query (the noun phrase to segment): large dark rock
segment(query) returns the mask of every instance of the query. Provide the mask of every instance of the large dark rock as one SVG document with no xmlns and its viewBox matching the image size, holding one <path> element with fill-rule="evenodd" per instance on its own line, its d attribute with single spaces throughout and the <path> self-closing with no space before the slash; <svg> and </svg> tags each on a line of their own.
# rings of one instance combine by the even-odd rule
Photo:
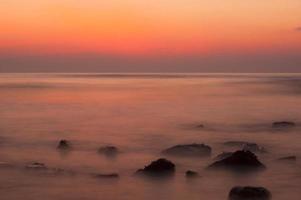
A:
<svg viewBox="0 0 301 200">
<path fill-rule="evenodd" d="M 115 156 L 117 155 L 119 151 L 117 147 L 113 146 L 103 146 L 105 147 L 101 147 L 98 149 L 98 153 L 103 154 L 107 156 Z"/>
<path fill-rule="evenodd" d="M 71 145 L 69 141 L 65 140 L 60 140 L 58 146 L 56 147 L 60 150 L 67 150 L 71 149 Z"/>
<path fill-rule="evenodd" d="M 235 152 L 231 155 L 230 156 L 223 159 L 215 162 L 207 167 L 210 169 L 212 169 L 223 168 L 237 170 L 250 170 L 261 169 L 265 169 L 265 166 L 257 159 L 256 155 L 249 151 L 242 151 L 240 150 Z"/>
<path fill-rule="evenodd" d="M 161 158 L 155 161 L 153 161 L 148 165 L 146 166 L 142 169 L 137 170 L 137 173 L 140 174 L 160 176 L 163 176 L 170 175 L 174 174 L 175 170 L 175 164 L 168 160 L 163 158 Z"/>
<path fill-rule="evenodd" d="M 273 128 L 289 128 L 294 127 L 297 125 L 293 122 L 287 121 L 277 121 L 279 122 L 274 122 L 272 125 Z"/>
<path fill-rule="evenodd" d="M 272 196 L 270 192 L 265 188 L 261 187 L 255 187 L 247 186 L 245 187 L 236 187 L 232 188 L 229 194 L 229 200 L 270 200 Z"/>
<path fill-rule="evenodd" d="M 177 145 L 164 150 L 161 152 L 164 154 L 176 156 L 185 156 L 197 157 L 210 156 L 212 150 L 210 146 L 203 144 L 186 144 L 182 145 Z"/>
</svg>

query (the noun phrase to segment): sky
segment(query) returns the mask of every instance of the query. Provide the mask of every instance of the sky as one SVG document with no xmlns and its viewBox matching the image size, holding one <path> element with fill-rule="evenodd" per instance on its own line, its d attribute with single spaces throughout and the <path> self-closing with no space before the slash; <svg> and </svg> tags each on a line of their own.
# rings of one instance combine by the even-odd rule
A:
<svg viewBox="0 0 301 200">
<path fill-rule="evenodd" d="M 90 0 L 0 0 L 0 72 L 301 72 L 301 0 L 171 0 L 112 0 L 106 1 Z"/>
</svg>

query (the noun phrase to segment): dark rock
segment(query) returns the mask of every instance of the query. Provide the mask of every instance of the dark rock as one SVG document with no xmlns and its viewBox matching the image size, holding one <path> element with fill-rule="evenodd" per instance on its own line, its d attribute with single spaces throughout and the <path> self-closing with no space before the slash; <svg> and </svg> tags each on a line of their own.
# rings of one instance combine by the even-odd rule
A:
<svg viewBox="0 0 301 200">
<path fill-rule="evenodd" d="M 113 146 L 104 146 L 106 147 L 101 147 L 98 149 L 98 153 L 103 154 L 107 156 L 113 156 L 117 155 L 117 154 L 119 151 L 117 147 Z"/>
<path fill-rule="evenodd" d="M 139 174 L 154 175 L 164 176 L 167 175 L 173 175 L 175 171 L 175 164 L 168 160 L 163 158 L 161 158 L 155 161 L 152 161 L 151 164 L 150 164 L 146 166 L 142 169 L 137 170 L 138 175 Z"/>
<path fill-rule="evenodd" d="M 57 148 L 61 150 L 69 150 L 71 147 L 70 142 L 66 140 L 60 140 L 58 145 Z"/>
<path fill-rule="evenodd" d="M 108 179 L 115 178 L 119 178 L 119 174 L 115 173 L 112 173 L 108 174 L 95 174 L 94 177 L 97 178 L 110 178 Z"/>
<path fill-rule="evenodd" d="M 270 192 L 265 188 L 261 187 L 255 187 L 247 186 L 245 187 L 236 187 L 232 188 L 229 194 L 229 200 L 270 200 L 272 196 Z"/>
<path fill-rule="evenodd" d="M 295 156 L 288 156 L 286 157 L 282 157 L 277 160 L 282 161 L 291 161 L 296 162 L 297 161 L 297 157 Z"/>
<path fill-rule="evenodd" d="M 194 171 L 188 170 L 189 171 L 185 171 L 187 172 L 185 173 L 187 178 L 192 178 L 199 177 L 199 174 L 198 173 Z"/>
<path fill-rule="evenodd" d="M 186 144 L 182 145 L 177 145 L 164 150 L 161 152 L 164 154 L 178 156 L 186 156 L 197 157 L 210 156 L 212 151 L 210 146 L 203 144 Z"/>
<path fill-rule="evenodd" d="M 232 155 L 234 153 L 232 152 L 223 152 L 219 154 L 213 159 L 218 160 L 224 159 Z"/>
<path fill-rule="evenodd" d="M 293 122 L 287 121 L 278 121 L 280 122 L 275 122 L 271 125 L 275 128 L 288 128 L 296 126 L 297 125 Z"/>
<path fill-rule="evenodd" d="M 26 166 L 27 169 L 40 170 L 46 170 L 47 168 L 45 164 L 43 163 L 35 162 Z"/>
<path fill-rule="evenodd" d="M 248 170 L 263 169 L 266 167 L 257 159 L 256 155 L 249 151 L 242 151 L 240 150 L 233 153 L 233 154 L 228 157 L 221 160 L 217 161 L 207 167 L 210 169 L 212 169 L 223 168 L 237 170 Z"/>
</svg>

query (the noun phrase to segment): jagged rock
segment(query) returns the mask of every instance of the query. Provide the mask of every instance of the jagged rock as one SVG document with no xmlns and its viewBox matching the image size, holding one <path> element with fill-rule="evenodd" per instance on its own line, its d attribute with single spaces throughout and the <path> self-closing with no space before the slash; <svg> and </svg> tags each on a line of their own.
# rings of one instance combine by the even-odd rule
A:
<svg viewBox="0 0 301 200">
<path fill-rule="evenodd" d="M 161 152 L 164 154 L 176 156 L 185 156 L 197 157 L 210 156 L 212 150 L 210 146 L 203 144 L 186 144 L 182 145 L 177 145 L 164 150 Z"/>
<path fill-rule="evenodd" d="M 236 187 L 232 188 L 229 194 L 229 200 L 270 200 L 272 196 L 270 192 L 265 188 L 261 187 L 255 187 L 247 186 L 245 187 Z"/>
<path fill-rule="evenodd" d="M 148 165 L 146 166 L 142 169 L 137 170 L 138 175 L 139 174 L 152 175 L 156 175 L 163 176 L 170 175 L 174 174 L 175 170 L 175 164 L 168 160 L 164 158 L 161 158 L 155 161 L 153 161 Z"/>
<path fill-rule="evenodd" d="M 212 164 L 208 166 L 208 169 L 214 169 L 223 168 L 235 170 L 248 170 L 263 169 L 266 167 L 257 159 L 256 155 L 249 151 L 242 151 L 240 150 L 233 153 L 233 154 L 228 157 L 221 160 L 217 161 Z"/>
<path fill-rule="evenodd" d="M 111 179 L 115 178 L 119 178 L 119 174 L 115 173 L 111 173 L 107 174 L 94 174 L 94 177 L 97 178 L 108 178 L 110 179 L 113 178 Z"/>
<path fill-rule="evenodd" d="M 278 121 L 280 122 L 275 122 L 272 124 L 273 128 L 289 128 L 294 127 L 297 125 L 293 122 L 287 121 Z"/>
<path fill-rule="evenodd" d="M 187 172 L 185 173 L 187 178 L 192 178 L 199 177 L 199 174 L 198 173 L 194 171 L 188 170 L 189 171 L 185 171 Z"/>
<path fill-rule="evenodd" d="M 285 156 L 287 157 L 282 157 L 277 160 L 280 161 L 291 161 L 296 162 L 297 161 L 297 157 L 295 156 Z"/>
<path fill-rule="evenodd" d="M 61 150 L 69 150 L 71 147 L 70 142 L 66 140 L 60 140 L 58 145 L 57 148 Z"/>
<path fill-rule="evenodd" d="M 117 147 L 113 146 L 103 146 L 105 147 L 101 147 L 98 149 L 98 153 L 103 154 L 107 156 L 113 156 L 117 155 L 117 154 L 119 151 Z"/>
</svg>

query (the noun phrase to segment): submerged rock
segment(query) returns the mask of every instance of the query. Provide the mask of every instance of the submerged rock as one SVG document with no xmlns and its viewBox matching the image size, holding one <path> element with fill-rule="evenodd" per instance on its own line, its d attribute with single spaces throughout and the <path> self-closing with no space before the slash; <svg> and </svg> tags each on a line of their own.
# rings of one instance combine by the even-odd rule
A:
<svg viewBox="0 0 301 200">
<path fill-rule="evenodd" d="M 296 162 L 297 161 L 297 157 L 295 156 L 285 156 L 287 157 L 282 157 L 276 160 L 281 161 L 291 161 Z"/>
<path fill-rule="evenodd" d="M 240 150 L 235 152 L 231 155 L 230 156 L 223 159 L 215 162 L 207 167 L 209 168 L 207 169 L 212 169 L 223 168 L 237 170 L 248 170 L 263 169 L 266 167 L 257 159 L 256 155 L 249 151 L 242 151 Z"/>
<path fill-rule="evenodd" d="M 119 151 L 117 147 L 113 146 L 104 146 L 106 147 L 101 147 L 98 149 L 98 153 L 103 154 L 107 156 L 113 156 L 117 155 L 117 154 Z"/>
<path fill-rule="evenodd" d="M 93 176 L 96 178 L 110 178 L 108 179 L 115 178 L 119 178 L 119 174 L 115 173 L 111 173 L 107 174 L 94 174 Z"/>
<path fill-rule="evenodd" d="M 26 164 L 26 169 L 41 170 L 46 170 L 47 168 L 45 164 L 44 163 L 34 162 L 34 163 L 27 165 Z"/>
<path fill-rule="evenodd" d="M 156 175 L 160 176 L 173 175 L 175 171 L 175 164 L 168 160 L 164 158 L 161 158 L 155 161 L 152 161 L 150 164 L 146 166 L 142 169 L 137 170 L 138 175 L 139 174 L 153 175 L 157 176 Z"/>
<path fill-rule="evenodd" d="M 187 170 L 185 174 L 187 178 L 194 178 L 199 177 L 199 174 L 197 172 L 189 170 Z"/>
<path fill-rule="evenodd" d="M 198 124 L 197 126 L 196 124 L 196 128 L 204 128 L 206 127 L 202 124 Z"/>
<path fill-rule="evenodd" d="M 236 187 L 232 188 L 229 194 L 229 200 L 270 200 L 272 196 L 270 192 L 266 188 L 260 187 L 255 187 L 247 186 L 245 187 Z"/>
<path fill-rule="evenodd" d="M 197 157 L 210 156 L 212 150 L 210 146 L 203 144 L 185 144 L 183 145 L 177 145 L 164 150 L 161 152 L 164 154 L 172 155 L 177 156 L 186 156 Z"/>
<path fill-rule="evenodd" d="M 293 122 L 287 121 L 278 121 L 280 122 L 275 122 L 272 124 L 273 128 L 287 128 L 294 127 L 297 125 Z"/>
<path fill-rule="evenodd" d="M 57 148 L 61 150 L 69 150 L 71 147 L 71 145 L 69 141 L 65 140 L 60 140 L 58 145 Z"/>
</svg>

